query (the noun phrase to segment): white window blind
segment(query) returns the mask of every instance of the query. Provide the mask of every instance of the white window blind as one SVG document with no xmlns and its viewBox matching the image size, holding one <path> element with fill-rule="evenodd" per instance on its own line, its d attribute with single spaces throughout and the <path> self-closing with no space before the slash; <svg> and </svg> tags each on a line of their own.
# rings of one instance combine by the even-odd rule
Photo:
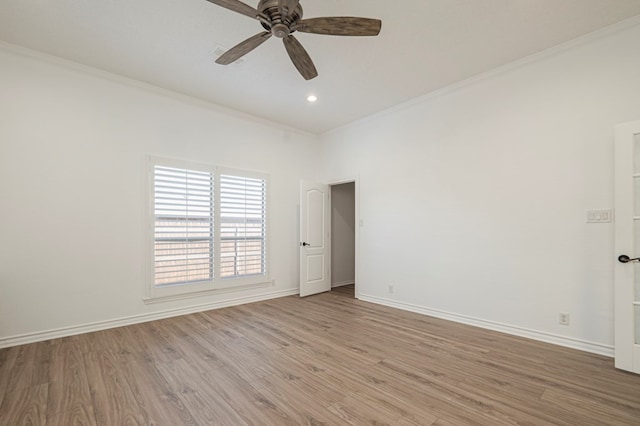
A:
<svg viewBox="0 0 640 426">
<path fill-rule="evenodd" d="M 220 276 L 225 279 L 230 278 L 245 277 L 266 274 L 266 181 L 263 179 L 221 174 L 220 182 Z"/>
<path fill-rule="evenodd" d="M 160 166 L 156 165 L 154 169 L 154 214 L 155 218 L 154 243 L 154 282 L 156 286 L 212 280 L 214 276 L 214 173 Z"/>
</svg>

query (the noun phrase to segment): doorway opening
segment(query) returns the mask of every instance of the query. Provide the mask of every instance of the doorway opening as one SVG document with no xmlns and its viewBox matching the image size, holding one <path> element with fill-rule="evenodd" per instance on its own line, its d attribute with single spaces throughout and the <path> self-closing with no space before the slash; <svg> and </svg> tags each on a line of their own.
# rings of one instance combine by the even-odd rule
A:
<svg viewBox="0 0 640 426">
<path fill-rule="evenodd" d="M 355 181 L 336 183 L 330 186 L 331 196 L 331 282 L 332 294 L 353 298 L 357 297 L 356 284 L 356 235 L 357 231 L 356 216 L 356 185 Z"/>
</svg>

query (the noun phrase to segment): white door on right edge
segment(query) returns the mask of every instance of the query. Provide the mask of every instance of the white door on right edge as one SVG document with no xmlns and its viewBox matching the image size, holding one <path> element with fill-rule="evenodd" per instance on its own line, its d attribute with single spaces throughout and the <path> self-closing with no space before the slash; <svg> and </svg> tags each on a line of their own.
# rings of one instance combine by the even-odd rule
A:
<svg viewBox="0 0 640 426">
<path fill-rule="evenodd" d="M 640 121 L 616 125 L 615 152 L 615 316 L 615 364 L 617 368 L 640 374 L 640 180 Z"/>
</svg>

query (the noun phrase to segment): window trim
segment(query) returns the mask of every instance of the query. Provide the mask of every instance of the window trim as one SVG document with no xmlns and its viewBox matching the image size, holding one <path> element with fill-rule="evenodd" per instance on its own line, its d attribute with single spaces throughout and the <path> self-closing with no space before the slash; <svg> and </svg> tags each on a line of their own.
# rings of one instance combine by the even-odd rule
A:
<svg viewBox="0 0 640 426">
<path fill-rule="evenodd" d="M 145 303 L 153 303 L 195 297 L 201 297 L 212 294 L 238 291 L 271 286 L 273 282 L 270 277 L 270 188 L 269 174 L 260 172 L 224 167 L 191 161 L 152 156 L 148 156 L 146 162 L 146 206 L 144 210 L 145 236 L 145 295 L 143 299 Z M 155 166 L 167 167 L 212 173 L 214 178 L 214 276 L 212 280 L 187 283 L 165 284 L 161 286 L 155 286 L 154 264 L 155 258 L 154 250 L 155 240 Z M 235 278 L 220 278 L 220 250 L 221 246 L 220 229 L 220 178 L 222 174 L 258 179 L 263 179 L 265 183 L 265 232 L 264 255 L 265 274 Z"/>
</svg>

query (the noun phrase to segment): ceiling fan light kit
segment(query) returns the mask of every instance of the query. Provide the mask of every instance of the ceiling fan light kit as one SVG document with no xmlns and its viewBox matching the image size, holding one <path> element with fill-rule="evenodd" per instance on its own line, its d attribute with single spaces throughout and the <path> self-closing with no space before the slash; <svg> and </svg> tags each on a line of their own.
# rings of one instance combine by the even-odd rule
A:
<svg viewBox="0 0 640 426">
<path fill-rule="evenodd" d="M 299 0 L 260 0 L 256 9 L 239 0 L 206 0 L 212 3 L 257 20 L 260 22 L 265 31 L 253 36 L 230 49 L 217 59 L 216 64 L 227 65 L 234 62 L 259 46 L 273 36 L 282 39 L 286 50 L 295 67 L 306 80 L 314 79 L 318 74 L 314 64 L 306 50 L 292 34 L 297 31 L 301 32 L 326 35 L 347 36 L 377 36 L 381 29 L 381 20 L 375 19 L 352 17 L 326 17 L 303 19 L 303 10 Z"/>
</svg>

